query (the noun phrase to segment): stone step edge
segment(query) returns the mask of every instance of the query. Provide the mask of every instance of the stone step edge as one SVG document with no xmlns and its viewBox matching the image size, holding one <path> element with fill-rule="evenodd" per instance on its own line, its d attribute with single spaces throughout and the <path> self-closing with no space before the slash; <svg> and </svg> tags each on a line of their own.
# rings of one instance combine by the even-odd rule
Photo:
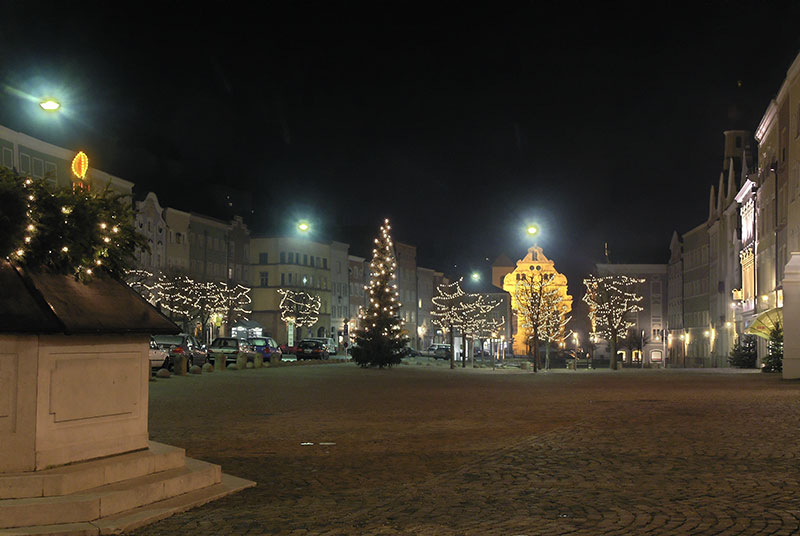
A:
<svg viewBox="0 0 800 536">
<path fill-rule="evenodd" d="M 8 529 L 0 529 L 0 536 L 94 536 L 116 534 L 127 532 L 203 505 L 231 494 L 256 486 L 255 482 L 223 473 L 220 483 L 127 511 L 90 522 L 75 523 L 56 525 L 45 525 Z"/>
<path fill-rule="evenodd" d="M 46 497 L 70 494 L 130 479 L 176 468 L 184 465 L 185 449 L 152 441 L 148 441 L 149 448 L 34 472 L 0 474 L 0 500 L 5 499 Z"/>
<path fill-rule="evenodd" d="M 17 527 L 34 526 L 37 520 L 48 524 L 60 521 L 67 523 L 87 522 L 156 502 L 164 500 L 213 485 L 220 481 L 221 473 L 219 465 L 187 458 L 183 467 L 146 475 L 125 481 L 119 482 L 64 496 L 0 500 L 0 525 L 8 529 Z"/>
</svg>

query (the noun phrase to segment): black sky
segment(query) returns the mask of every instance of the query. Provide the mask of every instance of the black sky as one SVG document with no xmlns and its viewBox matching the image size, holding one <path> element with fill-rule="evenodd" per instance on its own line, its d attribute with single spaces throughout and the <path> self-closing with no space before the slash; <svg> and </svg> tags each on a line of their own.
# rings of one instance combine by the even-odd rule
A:
<svg viewBox="0 0 800 536">
<path fill-rule="evenodd" d="M 723 129 L 754 129 L 800 48 L 800 3 L 731 2 L 579 4 L 566 2 L 544 9 L 541 3 L 488 3 L 472 9 L 461 3 L 274 3 L 176 4 L 90 4 L 11 1 L 0 24 L 1 124 L 62 146 L 87 150 L 94 166 L 135 182 L 138 197 L 153 189 L 165 205 L 228 218 L 227 196 L 256 233 L 278 234 L 300 217 L 311 218 L 321 236 L 350 242 L 353 253 L 365 255 L 382 217 L 391 216 L 397 239 L 418 245 L 418 264 L 459 275 L 483 268 L 501 252 L 519 259 L 529 245 L 520 232 L 528 221 L 540 223 L 544 250 L 569 277 L 572 295 L 581 296 L 580 280 L 602 256 L 608 240 L 614 262 L 666 262 L 671 231 L 685 232 L 706 218 L 709 186 L 719 180 Z M 45 122 L 19 92 L 36 96 L 61 91 L 66 113 Z"/>
</svg>

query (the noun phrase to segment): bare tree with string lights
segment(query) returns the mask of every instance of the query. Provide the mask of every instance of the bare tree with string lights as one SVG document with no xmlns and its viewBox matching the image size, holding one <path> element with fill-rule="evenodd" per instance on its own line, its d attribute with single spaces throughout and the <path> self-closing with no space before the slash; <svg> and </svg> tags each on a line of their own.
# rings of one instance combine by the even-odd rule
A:
<svg viewBox="0 0 800 536">
<path fill-rule="evenodd" d="M 353 360 L 363 367 L 377 366 L 381 368 L 399 364 L 405 354 L 408 337 L 402 333 L 403 323 L 399 312 L 401 305 L 395 279 L 396 259 L 393 240 L 390 233 L 391 227 L 387 218 L 380 229 L 380 234 L 374 241 L 373 257 L 370 263 L 370 283 L 366 288 L 369 300 L 366 307 L 359 315 L 361 327 L 355 331 L 354 344 L 352 351 Z"/>
<path fill-rule="evenodd" d="M 318 320 L 321 307 L 321 301 L 320 297 L 304 291 L 297 291 L 289 289 L 278 289 L 278 293 L 283 295 L 279 307 L 281 316 L 281 320 L 287 324 L 287 331 L 290 335 L 289 344 L 293 344 L 294 332 L 295 327 L 310 327 L 316 324 Z"/>
<path fill-rule="evenodd" d="M 566 316 L 566 309 L 565 297 L 555 283 L 556 274 L 552 273 L 531 274 L 520 279 L 517 283 L 515 291 L 515 297 L 520 327 L 527 333 L 529 344 L 533 351 L 534 365 L 534 371 L 538 371 L 541 366 L 539 352 L 540 342 L 547 341 L 556 336 L 569 320 Z"/>
<path fill-rule="evenodd" d="M 591 275 L 583 281 L 587 291 L 582 299 L 589 307 L 589 317 L 592 333 L 607 341 L 611 346 L 610 367 L 614 371 L 617 367 L 617 350 L 620 340 L 635 323 L 629 320 L 630 315 L 643 310 L 639 303 L 644 298 L 636 292 L 636 287 L 646 280 L 622 275 L 597 276 Z"/>
</svg>

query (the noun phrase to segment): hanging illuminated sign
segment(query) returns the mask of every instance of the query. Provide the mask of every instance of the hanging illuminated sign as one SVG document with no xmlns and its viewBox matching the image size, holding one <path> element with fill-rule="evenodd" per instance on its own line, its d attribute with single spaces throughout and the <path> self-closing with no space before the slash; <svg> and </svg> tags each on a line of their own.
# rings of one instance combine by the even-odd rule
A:
<svg viewBox="0 0 800 536">
<path fill-rule="evenodd" d="M 85 177 L 88 170 L 88 157 L 83 151 L 79 151 L 74 158 L 72 162 L 71 168 L 73 173 L 78 179 L 83 180 Z"/>
</svg>

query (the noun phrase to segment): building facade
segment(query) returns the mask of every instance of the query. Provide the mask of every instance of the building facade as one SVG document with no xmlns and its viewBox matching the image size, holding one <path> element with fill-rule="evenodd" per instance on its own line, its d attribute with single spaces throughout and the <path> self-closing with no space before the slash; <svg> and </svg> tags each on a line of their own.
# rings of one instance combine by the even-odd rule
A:
<svg viewBox="0 0 800 536">
<path fill-rule="evenodd" d="M 251 319 L 261 324 L 267 333 L 281 343 L 287 343 L 289 339 L 287 324 L 281 320 L 280 307 L 282 296 L 278 293 L 278 289 L 286 289 L 307 292 L 320 298 L 320 310 L 316 324 L 311 326 L 295 327 L 294 340 L 297 341 L 305 337 L 331 337 L 331 306 L 332 302 L 330 261 L 331 257 L 331 244 L 318 242 L 303 238 L 287 237 L 256 237 L 250 237 L 250 245 L 252 310 Z"/>
<path fill-rule="evenodd" d="M 0 165 L 16 170 L 19 174 L 47 180 L 54 187 L 71 187 L 73 179 L 71 168 L 72 162 L 79 150 L 70 150 L 50 144 L 19 132 L 0 126 Z M 100 170 L 90 167 L 85 178 L 93 190 L 102 189 L 108 186 L 113 191 L 119 194 L 131 196 L 134 184 L 130 182 Z M 88 156 L 90 165 L 92 155 Z"/>
<path fill-rule="evenodd" d="M 349 295 L 350 289 L 348 267 L 349 244 L 333 241 L 330 246 L 331 256 L 330 268 L 331 274 L 331 321 L 330 332 L 340 349 L 345 341 L 345 324 L 350 318 L 350 299 Z"/>
<path fill-rule="evenodd" d="M 669 266 L 665 264 L 596 264 L 596 272 L 598 276 L 621 275 L 644 280 L 635 291 L 644 298 L 638 303 L 643 310 L 631 315 L 628 320 L 634 324 L 629 333 L 635 335 L 634 340 L 639 339 L 636 345 L 619 344 L 617 350 L 620 361 L 629 364 L 644 366 L 669 366 L 668 340 L 667 331 Z"/>
</svg>

